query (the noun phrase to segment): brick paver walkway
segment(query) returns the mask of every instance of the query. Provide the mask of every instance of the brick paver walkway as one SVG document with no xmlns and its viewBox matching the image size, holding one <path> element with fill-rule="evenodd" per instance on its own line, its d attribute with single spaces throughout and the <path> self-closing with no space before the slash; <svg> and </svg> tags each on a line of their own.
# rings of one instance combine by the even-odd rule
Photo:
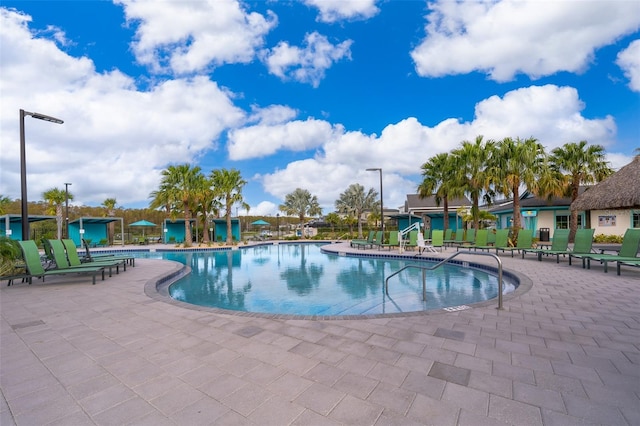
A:
<svg viewBox="0 0 640 426">
<path fill-rule="evenodd" d="M 534 285 L 524 294 L 506 301 L 503 312 L 491 305 L 450 313 L 355 320 L 274 319 L 257 316 L 216 313 L 172 305 L 145 295 L 144 285 L 176 270 L 175 263 L 137 259 L 136 267 L 93 286 L 85 278 L 56 277 L 29 285 L 4 286 L 0 291 L 1 312 L 0 335 L 0 423 L 4 425 L 204 425 L 213 424 L 298 425 L 509 425 L 640 425 L 640 269 L 625 268 L 621 277 L 595 264 L 590 271 L 563 261 L 502 257 L 505 268 L 527 275 Z M 491 264 L 493 259 L 472 259 Z"/>
</svg>

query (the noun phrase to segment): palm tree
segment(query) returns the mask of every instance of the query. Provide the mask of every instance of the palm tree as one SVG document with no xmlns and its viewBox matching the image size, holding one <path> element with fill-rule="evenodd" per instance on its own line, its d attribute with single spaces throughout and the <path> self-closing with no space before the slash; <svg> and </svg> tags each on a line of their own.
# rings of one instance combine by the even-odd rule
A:
<svg viewBox="0 0 640 426">
<path fill-rule="evenodd" d="M 359 238 L 363 238 L 362 224 L 361 217 L 364 212 L 368 210 L 375 213 L 379 208 L 378 194 L 374 189 L 370 188 L 365 194 L 364 186 L 357 184 L 351 184 L 344 192 L 340 194 L 339 198 L 335 203 L 336 210 L 341 213 L 347 215 L 352 215 L 356 217 L 358 221 L 358 234 Z"/>
<path fill-rule="evenodd" d="M 43 198 L 48 204 L 48 214 L 56 214 L 57 230 L 57 239 L 61 239 L 62 235 L 63 213 L 63 207 L 67 199 L 67 194 L 69 200 L 73 200 L 73 196 L 72 194 L 58 188 L 51 188 L 43 193 Z"/>
<path fill-rule="evenodd" d="M 8 198 L 10 197 L 0 195 L 0 215 L 2 215 L 6 214 L 7 208 L 11 202 L 12 201 Z"/>
<path fill-rule="evenodd" d="M 508 137 L 496 144 L 490 158 L 490 172 L 497 192 L 513 199 L 513 232 L 515 238 L 522 225 L 520 202 L 520 189 L 523 184 L 534 193 L 538 194 L 538 179 L 542 172 L 546 154 L 543 146 L 533 136 L 523 141 L 519 137 L 515 140 Z"/>
<path fill-rule="evenodd" d="M 449 229 L 449 210 L 448 203 L 450 197 L 459 197 L 464 195 L 464 192 L 455 180 L 455 159 L 450 153 L 441 153 L 429 159 L 421 166 L 422 172 L 423 180 L 418 187 L 418 194 L 422 199 L 434 195 L 437 207 L 443 202 L 443 226 L 444 230 Z"/>
<path fill-rule="evenodd" d="M 335 233 L 335 227 L 340 224 L 341 220 L 340 216 L 335 212 L 330 213 L 325 216 L 325 221 L 330 224 L 332 233 Z"/>
<path fill-rule="evenodd" d="M 185 247 L 190 247 L 192 242 L 191 225 L 192 213 L 195 208 L 195 195 L 202 178 L 201 168 L 197 166 L 191 166 L 187 163 L 182 165 L 174 166 L 170 166 L 166 169 L 162 171 L 162 177 L 159 191 L 153 191 L 149 196 L 153 198 L 150 204 L 150 208 L 166 208 L 174 219 L 179 211 L 184 212 L 185 224 L 185 239 L 184 243 Z"/>
<path fill-rule="evenodd" d="M 212 170 L 211 176 L 211 180 L 214 190 L 225 209 L 225 213 L 227 229 L 227 233 L 226 244 L 233 244 L 232 225 L 231 219 L 233 205 L 237 203 L 241 204 L 243 208 L 249 210 L 249 205 L 245 203 L 242 194 L 242 189 L 248 182 L 242 178 L 240 171 L 233 169 L 229 170 L 225 169 Z"/>
<path fill-rule="evenodd" d="M 474 142 L 464 141 L 461 143 L 461 147 L 453 151 L 454 160 L 455 180 L 460 189 L 469 194 L 472 201 L 472 207 L 471 212 L 473 219 L 473 225 L 474 229 L 478 229 L 479 225 L 479 202 L 484 193 L 484 198 L 487 202 L 491 201 L 492 192 L 490 187 L 491 181 L 491 176 L 489 168 L 489 159 L 495 143 L 490 140 L 485 142 L 482 136 L 477 136 Z"/>
<path fill-rule="evenodd" d="M 301 231 L 303 231 L 305 218 L 306 215 L 313 216 L 318 216 L 322 214 L 317 197 L 312 195 L 308 190 L 297 188 L 291 193 L 286 195 L 284 204 L 279 206 L 279 210 L 290 216 L 299 216 Z M 304 231 L 302 233 L 303 238 L 305 238 Z"/>
<path fill-rule="evenodd" d="M 553 149 L 551 155 L 551 162 L 557 169 L 565 174 L 565 194 L 570 196 L 572 204 L 578 196 L 579 192 L 579 188 L 581 184 L 589 184 L 599 182 L 614 172 L 605 159 L 605 151 L 603 147 L 599 145 L 588 145 L 587 141 L 581 141 L 578 143 L 567 143 L 561 147 Z M 575 234 L 577 229 L 577 210 L 570 210 L 570 228 L 569 241 L 574 241 Z"/>
<path fill-rule="evenodd" d="M 115 216 L 115 207 L 117 203 L 116 198 L 108 198 L 103 201 L 102 206 L 107 210 L 106 215 L 111 217 Z M 114 240 L 115 226 L 115 222 L 111 221 L 108 225 L 108 239 L 109 245 L 112 245 Z"/>
</svg>

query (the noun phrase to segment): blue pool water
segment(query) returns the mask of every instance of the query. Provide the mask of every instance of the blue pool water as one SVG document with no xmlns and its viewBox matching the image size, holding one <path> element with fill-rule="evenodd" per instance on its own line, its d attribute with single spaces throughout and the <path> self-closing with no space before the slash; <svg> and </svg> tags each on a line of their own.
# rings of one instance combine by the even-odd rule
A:
<svg viewBox="0 0 640 426">
<path fill-rule="evenodd" d="M 229 251 L 204 251 L 147 253 L 139 257 L 160 258 L 178 261 L 191 267 L 193 272 L 170 286 L 169 293 L 172 298 L 195 305 L 250 312 L 304 315 L 357 315 L 422 311 L 464 305 L 496 298 L 498 294 L 498 278 L 480 270 L 447 265 L 427 273 L 427 301 L 422 302 L 422 271 L 411 268 L 390 280 L 388 297 L 384 293 L 384 278 L 406 265 L 419 263 L 415 260 L 343 256 L 322 252 L 319 244 L 281 244 L 258 246 Z M 505 293 L 513 290 L 515 286 L 504 279 Z"/>
</svg>

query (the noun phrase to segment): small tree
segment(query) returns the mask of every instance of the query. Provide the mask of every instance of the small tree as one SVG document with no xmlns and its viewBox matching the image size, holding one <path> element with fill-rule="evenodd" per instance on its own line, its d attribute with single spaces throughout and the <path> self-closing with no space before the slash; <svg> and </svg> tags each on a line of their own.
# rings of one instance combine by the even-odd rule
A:
<svg viewBox="0 0 640 426">
<path fill-rule="evenodd" d="M 55 214 L 57 225 L 57 240 L 62 238 L 63 210 L 68 195 L 68 200 L 73 200 L 73 194 L 67 192 L 58 188 L 51 188 L 43 193 L 43 198 L 48 204 L 47 212 L 50 214 Z"/>
<path fill-rule="evenodd" d="M 322 211 L 319 205 L 317 197 L 312 195 L 308 190 L 298 188 L 291 193 L 286 195 L 284 203 L 279 206 L 279 210 L 288 215 L 297 216 L 299 219 L 301 231 L 303 231 L 305 219 L 306 216 L 318 216 L 322 214 Z M 303 239 L 305 237 L 304 232 L 302 232 Z"/>
</svg>

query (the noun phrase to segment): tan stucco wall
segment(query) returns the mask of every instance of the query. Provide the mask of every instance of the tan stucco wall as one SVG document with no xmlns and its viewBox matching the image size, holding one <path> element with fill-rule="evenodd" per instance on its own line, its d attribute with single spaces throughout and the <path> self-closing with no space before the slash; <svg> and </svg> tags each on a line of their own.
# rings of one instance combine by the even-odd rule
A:
<svg viewBox="0 0 640 426">
<path fill-rule="evenodd" d="M 590 212 L 591 226 L 595 231 L 595 235 L 601 234 L 608 235 L 617 235 L 622 236 L 627 229 L 631 227 L 631 214 L 630 210 L 594 210 Z M 604 223 L 601 223 L 599 219 L 601 217 L 610 216 L 615 216 L 615 225 L 608 226 L 604 226 Z"/>
</svg>

